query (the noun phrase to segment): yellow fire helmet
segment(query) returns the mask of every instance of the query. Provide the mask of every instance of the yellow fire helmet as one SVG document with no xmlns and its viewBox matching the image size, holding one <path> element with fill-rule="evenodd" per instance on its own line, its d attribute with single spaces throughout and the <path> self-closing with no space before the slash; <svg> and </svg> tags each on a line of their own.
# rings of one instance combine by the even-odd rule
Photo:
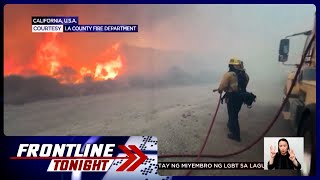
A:
<svg viewBox="0 0 320 180">
<path fill-rule="evenodd" d="M 229 62 L 230 65 L 241 65 L 241 61 L 237 58 L 231 58 Z"/>
</svg>

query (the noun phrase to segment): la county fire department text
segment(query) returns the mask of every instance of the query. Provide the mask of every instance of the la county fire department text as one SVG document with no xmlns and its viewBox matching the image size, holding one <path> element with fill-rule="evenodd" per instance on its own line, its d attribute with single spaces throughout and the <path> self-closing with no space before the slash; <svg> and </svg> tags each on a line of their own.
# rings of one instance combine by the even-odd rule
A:
<svg viewBox="0 0 320 180">
<path fill-rule="evenodd" d="M 100 32 L 117 31 L 135 31 L 137 30 L 137 26 L 133 25 L 75 25 L 73 26 L 64 26 L 64 31 L 67 32 L 92 32 L 90 31 L 96 32 Z"/>
</svg>

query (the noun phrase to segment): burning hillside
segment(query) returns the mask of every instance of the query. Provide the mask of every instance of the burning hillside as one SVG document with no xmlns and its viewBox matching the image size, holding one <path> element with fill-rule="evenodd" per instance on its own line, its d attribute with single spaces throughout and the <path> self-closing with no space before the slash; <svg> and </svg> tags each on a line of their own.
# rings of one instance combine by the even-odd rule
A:
<svg viewBox="0 0 320 180">
<path fill-rule="evenodd" d="M 194 64 L 194 58 L 187 54 L 172 52 L 168 52 L 151 48 L 144 48 L 127 44 L 122 44 L 118 43 L 111 45 L 104 50 L 93 53 L 98 55 L 91 55 L 86 57 L 86 53 L 94 51 L 93 47 L 87 49 L 88 52 L 81 51 L 75 46 L 67 45 L 67 40 L 56 34 L 47 34 L 43 40 L 36 47 L 32 54 L 32 58 L 27 58 L 28 62 L 18 58 L 7 52 L 4 63 L 4 100 L 5 104 L 21 104 L 35 101 L 67 97 L 73 97 L 114 92 L 136 88 L 157 88 L 170 86 L 187 85 L 194 83 L 198 83 L 212 81 L 212 74 L 202 70 L 197 71 Z M 79 60 L 79 54 L 84 57 Z M 193 66 L 188 69 L 188 64 Z M 87 58 L 91 56 L 95 58 Z M 199 67 L 202 64 L 198 63 Z M 74 52 L 78 53 L 72 55 Z"/>
<path fill-rule="evenodd" d="M 57 33 L 52 33 L 47 35 L 37 49 L 35 56 L 28 64 L 20 64 L 14 59 L 10 58 L 6 58 L 4 62 L 4 76 L 17 75 L 26 77 L 38 75 L 51 77 L 58 80 L 61 84 L 74 84 L 83 82 L 85 80 L 99 81 L 104 80 L 114 80 L 119 74 L 123 72 L 124 64 L 124 56 L 119 51 L 120 44 L 118 43 L 108 48 L 98 56 L 91 60 L 86 64 L 82 64 L 68 55 L 67 47 L 65 47 L 63 43 L 59 41 Z"/>
</svg>

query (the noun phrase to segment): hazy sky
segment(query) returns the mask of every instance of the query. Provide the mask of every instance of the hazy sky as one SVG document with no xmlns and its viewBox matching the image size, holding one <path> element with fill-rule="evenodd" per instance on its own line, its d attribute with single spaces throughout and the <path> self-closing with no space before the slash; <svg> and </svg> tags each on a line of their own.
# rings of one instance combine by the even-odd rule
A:
<svg viewBox="0 0 320 180">
<path fill-rule="evenodd" d="M 43 39 L 43 34 L 31 34 L 31 16 L 36 15 L 43 16 L 60 15 L 79 16 L 80 24 L 139 24 L 139 33 L 71 33 L 58 35 L 69 48 L 69 53 L 73 58 L 83 62 L 107 48 L 113 43 L 120 41 L 132 45 L 167 50 L 175 50 L 203 54 L 199 59 L 208 59 L 214 65 L 225 67 L 229 57 L 236 56 L 242 58 L 251 72 L 260 72 L 261 68 L 256 67 L 273 65 L 277 63 L 277 53 L 280 39 L 287 35 L 311 29 L 316 9 L 314 5 L 6 5 L 5 10 L 5 57 L 9 56 L 20 61 L 26 61 L 33 57 L 38 44 Z M 295 38 L 298 40 L 292 41 L 290 52 L 298 58 L 303 44 L 303 38 Z"/>
</svg>

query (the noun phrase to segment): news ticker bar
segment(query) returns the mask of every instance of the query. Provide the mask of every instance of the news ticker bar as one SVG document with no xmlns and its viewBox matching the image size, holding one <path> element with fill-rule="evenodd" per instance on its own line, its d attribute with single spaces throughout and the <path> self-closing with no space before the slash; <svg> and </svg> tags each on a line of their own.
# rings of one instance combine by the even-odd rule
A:
<svg viewBox="0 0 320 180">
<path fill-rule="evenodd" d="M 262 162 L 159 162 L 158 164 L 158 168 L 161 169 L 173 170 L 180 169 L 195 169 L 210 170 L 214 169 L 227 170 L 233 169 L 234 170 L 245 169 L 250 170 L 263 170 L 264 168 L 264 163 Z"/>
</svg>

